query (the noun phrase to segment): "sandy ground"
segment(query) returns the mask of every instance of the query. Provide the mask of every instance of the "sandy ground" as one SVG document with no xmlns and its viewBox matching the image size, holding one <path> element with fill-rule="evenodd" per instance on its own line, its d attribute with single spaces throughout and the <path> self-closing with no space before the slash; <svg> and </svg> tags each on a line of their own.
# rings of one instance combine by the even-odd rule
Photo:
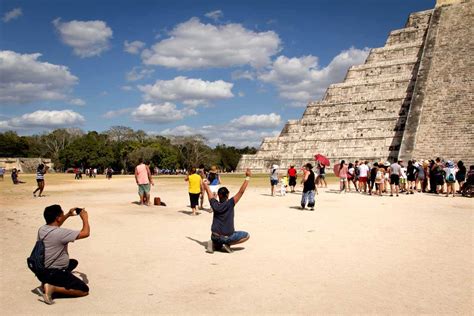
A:
<svg viewBox="0 0 474 316">
<path fill-rule="evenodd" d="M 317 195 L 317 208 L 314 212 L 298 210 L 300 194 L 289 194 L 285 197 L 270 197 L 268 187 L 252 183 L 236 209 L 236 229 L 249 231 L 251 238 L 233 253 L 205 253 L 204 243 L 209 239 L 212 215 L 206 212 L 196 217 L 187 215 L 188 208 L 187 187 L 182 178 L 158 180 L 151 194 L 162 197 L 168 207 L 143 207 L 130 203 L 137 200 L 136 187 L 132 177 L 115 177 L 110 181 L 103 179 L 61 182 L 54 184 L 54 175 L 47 175 L 46 198 L 33 198 L 34 179 L 21 186 L 12 186 L 8 178 L 0 184 L 1 274 L 0 304 L 4 315 L 61 313 L 74 314 L 367 314 L 473 314 L 473 199 L 449 198 L 418 194 L 396 198 L 366 196 L 358 194 L 336 194 L 335 184 Z M 57 203 L 66 209 L 76 206 L 87 207 L 91 224 L 91 237 L 69 245 L 70 256 L 79 260 L 78 270 L 84 274 L 91 289 L 89 297 L 74 299 L 56 299 L 54 305 L 48 306 L 38 301 L 39 297 L 31 292 L 40 284 L 26 266 L 26 259 L 34 244 L 38 227 L 43 224 L 42 212 L 45 206 Z M 82 223 L 78 217 L 72 217 L 62 227 L 80 229 Z M 229 186 L 231 194 L 236 192 L 240 180 Z"/>
</svg>

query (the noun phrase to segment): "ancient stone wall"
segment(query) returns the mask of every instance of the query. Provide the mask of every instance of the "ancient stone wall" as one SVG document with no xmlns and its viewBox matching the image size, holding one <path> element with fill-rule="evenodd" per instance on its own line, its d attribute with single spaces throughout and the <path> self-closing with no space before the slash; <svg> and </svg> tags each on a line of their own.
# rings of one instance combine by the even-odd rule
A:
<svg viewBox="0 0 474 316">
<path fill-rule="evenodd" d="M 425 37 L 432 10 L 411 14 L 404 28 L 390 33 L 384 47 L 371 50 L 365 64 L 351 67 L 346 76 L 344 82 L 330 85 L 321 101 L 311 102 L 300 120 L 292 120 L 287 123 L 278 137 L 266 138 L 256 155 L 244 155 L 239 163 L 238 169 L 242 170 L 249 167 L 256 171 L 267 171 L 274 162 L 284 168 L 291 164 L 300 165 L 313 160 L 313 156 L 319 153 L 327 156 L 333 163 L 341 159 L 352 160 L 358 159 L 385 160 L 397 157 L 414 88 Z"/>
<path fill-rule="evenodd" d="M 15 168 L 20 171 L 24 173 L 35 173 L 38 165 L 42 163 L 46 165 L 50 168 L 50 172 L 54 172 L 54 165 L 49 158 L 4 158 L 0 157 L 0 167 L 5 168 L 8 173 Z"/>
<path fill-rule="evenodd" d="M 372 49 L 365 63 L 349 69 L 344 82 L 330 85 L 323 99 L 309 104 L 300 120 L 292 120 L 287 123 L 278 137 L 264 139 L 257 155 L 244 155 L 238 164 L 238 171 L 248 167 L 256 171 L 267 172 L 273 163 L 285 168 L 291 164 L 300 165 L 313 160 L 313 156 L 319 153 L 327 156 L 333 164 L 341 159 L 352 161 L 359 159 L 376 160 L 387 160 L 397 158 L 412 159 L 425 159 L 439 156 L 447 160 L 462 160 L 467 164 L 474 164 L 474 89 L 473 82 L 474 64 L 473 60 L 474 42 L 474 0 L 438 0 L 435 9 L 411 14 L 404 28 L 390 32 L 384 47 Z"/>
<path fill-rule="evenodd" d="M 439 6 L 435 9 L 430 24 L 410 111 L 401 150 L 399 156 L 406 159 L 415 158 L 429 158 L 437 156 L 453 160 L 463 160 L 469 164 L 474 164 L 474 84 L 474 61 L 473 57 L 474 45 L 474 1 L 457 1 L 460 3 L 446 6 Z"/>
</svg>

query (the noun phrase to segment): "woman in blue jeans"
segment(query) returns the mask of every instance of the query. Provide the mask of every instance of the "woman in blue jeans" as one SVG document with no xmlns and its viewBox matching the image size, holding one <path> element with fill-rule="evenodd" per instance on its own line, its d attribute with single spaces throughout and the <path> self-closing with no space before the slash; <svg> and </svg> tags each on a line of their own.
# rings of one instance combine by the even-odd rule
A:
<svg viewBox="0 0 474 316">
<path fill-rule="evenodd" d="M 303 192 L 301 202 L 301 209 L 304 210 L 307 204 L 311 211 L 314 211 L 315 199 L 315 192 L 316 188 L 315 181 L 315 175 L 311 168 L 313 168 L 311 164 L 307 163 L 304 168 L 304 175 L 302 180 L 303 188 Z"/>
</svg>

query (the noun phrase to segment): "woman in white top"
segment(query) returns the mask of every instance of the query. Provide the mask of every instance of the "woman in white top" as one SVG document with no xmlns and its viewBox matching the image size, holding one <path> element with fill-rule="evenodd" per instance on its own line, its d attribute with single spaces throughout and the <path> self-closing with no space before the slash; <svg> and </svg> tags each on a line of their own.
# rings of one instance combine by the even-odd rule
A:
<svg viewBox="0 0 474 316">
<path fill-rule="evenodd" d="M 42 195 L 45 185 L 44 176 L 48 169 L 48 167 L 43 164 L 39 164 L 37 168 L 36 177 L 37 185 L 38 185 L 37 189 L 33 192 L 33 196 L 36 197 L 36 192 L 40 191 L 39 192 L 38 197 L 42 197 Z"/>
</svg>

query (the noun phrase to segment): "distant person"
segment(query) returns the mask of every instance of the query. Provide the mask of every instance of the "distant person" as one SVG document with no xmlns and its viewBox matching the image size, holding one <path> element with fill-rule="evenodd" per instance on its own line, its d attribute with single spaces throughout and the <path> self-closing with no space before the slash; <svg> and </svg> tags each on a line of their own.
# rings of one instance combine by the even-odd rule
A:
<svg viewBox="0 0 474 316">
<path fill-rule="evenodd" d="M 244 194 L 250 180 L 251 174 L 250 169 L 247 169 L 245 173 L 246 177 L 235 197 L 229 198 L 230 191 L 225 187 L 221 187 L 218 191 L 218 197 L 219 201 L 216 200 L 207 183 L 209 181 L 203 181 L 203 187 L 207 194 L 213 214 L 213 219 L 211 229 L 211 239 L 208 243 L 207 248 L 207 252 L 212 253 L 216 250 L 223 250 L 229 253 L 233 252 L 231 248 L 232 245 L 239 244 L 247 241 L 250 237 L 249 233 L 242 231 L 235 231 L 234 224 L 234 208 Z"/>
<path fill-rule="evenodd" d="M 376 181 L 378 169 L 378 163 L 376 162 L 374 162 L 369 174 L 368 181 L 368 194 L 372 196 L 372 192 L 374 192 L 374 186 L 377 192 L 376 184 Z"/>
<path fill-rule="evenodd" d="M 399 196 L 400 185 L 401 167 L 399 163 L 396 158 L 395 158 L 393 163 L 391 164 L 389 168 L 390 180 L 390 196 L 393 196 L 394 190 L 397 197 Z"/>
<path fill-rule="evenodd" d="M 278 184 L 278 179 L 279 181 L 278 174 L 278 165 L 274 164 L 273 163 L 272 168 L 270 174 L 271 193 L 271 197 L 275 195 L 275 188 Z"/>
<path fill-rule="evenodd" d="M 377 163 L 375 182 L 376 186 L 376 190 L 379 196 L 382 196 L 383 191 L 384 193 L 385 175 L 385 171 L 384 167 L 382 163 L 378 164 Z"/>
<path fill-rule="evenodd" d="M 217 198 L 217 193 L 219 188 L 222 183 L 219 175 L 217 171 L 217 167 L 216 166 L 212 166 L 207 176 L 207 179 L 209 183 L 209 187 L 211 191 L 214 195 L 214 198 Z"/>
<path fill-rule="evenodd" d="M 454 163 L 451 161 L 447 161 L 445 169 L 444 167 L 446 186 L 446 197 L 448 197 L 450 193 L 451 193 L 454 198 L 455 194 L 455 190 L 456 176 L 456 171 Z"/>
<path fill-rule="evenodd" d="M 78 239 L 88 238 L 90 234 L 90 227 L 88 219 L 88 212 L 84 209 L 80 209 L 79 215 L 82 220 L 82 229 L 79 231 L 62 228 L 61 227 L 68 218 L 75 215 L 76 209 L 72 208 L 65 215 L 60 205 L 52 205 L 45 208 L 43 215 L 47 225 L 41 226 L 38 231 L 38 240 L 43 240 L 45 247 L 45 258 L 44 262 L 46 269 L 36 275 L 39 280 L 43 283 L 43 298 L 45 303 L 49 305 L 53 303 L 53 295 L 58 294 L 75 297 L 87 296 L 89 292 L 89 287 L 80 279 L 71 273 L 78 266 L 78 261 L 74 259 L 69 259 L 68 243 L 73 242 Z"/>
<path fill-rule="evenodd" d="M 39 192 L 38 197 L 41 197 L 45 186 L 45 180 L 44 178 L 46 173 L 49 168 L 43 164 L 39 164 L 36 171 L 36 179 L 38 187 L 37 188 L 33 193 L 33 196 L 36 197 L 36 192 L 40 191 Z"/>
<path fill-rule="evenodd" d="M 294 165 L 291 165 L 287 172 L 287 174 L 289 178 L 289 182 L 290 192 L 294 193 L 297 179 L 297 171 L 294 167 Z"/>
<path fill-rule="evenodd" d="M 370 170 L 367 164 L 368 164 L 368 161 L 361 161 L 360 165 L 358 167 L 358 173 L 359 187 L 359 191 L 362 193 L 363 190 L 365 194 L 366 192 L 367 194 L 367 184 Z"/>
<path fill-rule="evenodd" d="M 188 174 L 185 178 L 185 181 L 188 181 L 189 185 L 188 190 L 190 202 L 190 206 L 192 210 L 192 215 L 194 216 L 199 214 L 196 209 L 199 204 L 199 198 L 201 193 L 202 179 L 200 175 L 196 174 L 196 170 L 195 168 L 191 168 Z"/>
<path fill-rule="evenodd" d="M 327 188 L 327 183 L 325 179 L 326 172 L 325 168 L 327 167 L 323 164 L 318 162 L 319 163 L 318 168 L 319 170 L 318 181 L 321 188 L 323 183 L 324 183 L 324 187 Z"/>
<path fill-rule="evenodd" d="M 1 167 L 0 168 L 0 179 L 3 181 L 4 180 L 5 168 Z"/>
<path fill-rule="evenodd" d="M 18 184 L 27 183 L 25 182 L 24 182 L 19 179 L 19 175 L 20 171 L 15 168 L 13 168 L 11 174 L 11 176 L 13 184 Z"/>
<path fill-rule="evenodd" d="M 466 178 L 466 173 L 467 171 L 463 161 L 458 161 L 457 165 L 458 169 L 456 173 L 456 179 L 458 183 L 459 187 L 459 192 L 461 191 L 461 187 L 462 188 Z"/>
<path fill-rule="evenodd" d="M 311 211 L 314 211 L 315 201 L 316 184 L 316 180 L 314 172 L 312 171 L 313 167 L 309 162 L 304 167 L 304 171 L 303 178 L 301 182 L 303 185 L 303 191 L 301 201 L 301 210 L 305 210 L 307 205 Z"/>
<path fill-rule="evenodd" d="M 400 193 L 408 192 L 407 191 L 407 181 L 408 183 L 407 176 L 407 169 L 404 164 L 402 160 L 400 160 L 399 163 L 401 168 L 400 171 Z M 415 183 L 415 189 L 416 187 L 416 181 Z"/>
<path fill-rule="evenodd" d="M 408 161 L 407 172 L 408 189 L 406 193 L 407 194 L 414 194 L 416 181 L 417 176 L 418 168 L 414 165 L 412 160 L 410 160 Z"/>
<path fill-rule="evenodd" d="M 138 186 L 138 192 L 140 199 L 140 205 L 145 205 L 150 206 L 150 185 L 154 185 L 154 184 L 150 170 L 148 161 L 144 162 L 143 158 L 139 158 L 139 163 L 135 169 L 135 179 Z"/>
<path fill-rule="evenodd" d="M 106 170 L 106 177 L 108 180 L 112 180 L 111 179 L 113 175 L 114 170 L 110 167 L 109 166 Z"/>
<path fill-rule="evenodd" d="M 352 182 L 357 193 L 359 190 L 357 186 L 356 178 L 356 174 L 355 172 L 356 168 L 354 168 L 354 164 L 353 163 L 349 163 L 348 168 L 348 189 L 350 192 L 350 183 Z"/>
<path fill-rule="evenodd" d="M 97 168 L 94 168 L 93 171 L 93 178 L 96 178 L 97 174 Z"/>
<path fill-rule="evenodd" d="M 341 160 L 339 169 L 339 173 L 338 175 L 340 179 L 340 193 L 344 192 L 348 192 L 348 167 L 344 160 Z"/>
</svg>

